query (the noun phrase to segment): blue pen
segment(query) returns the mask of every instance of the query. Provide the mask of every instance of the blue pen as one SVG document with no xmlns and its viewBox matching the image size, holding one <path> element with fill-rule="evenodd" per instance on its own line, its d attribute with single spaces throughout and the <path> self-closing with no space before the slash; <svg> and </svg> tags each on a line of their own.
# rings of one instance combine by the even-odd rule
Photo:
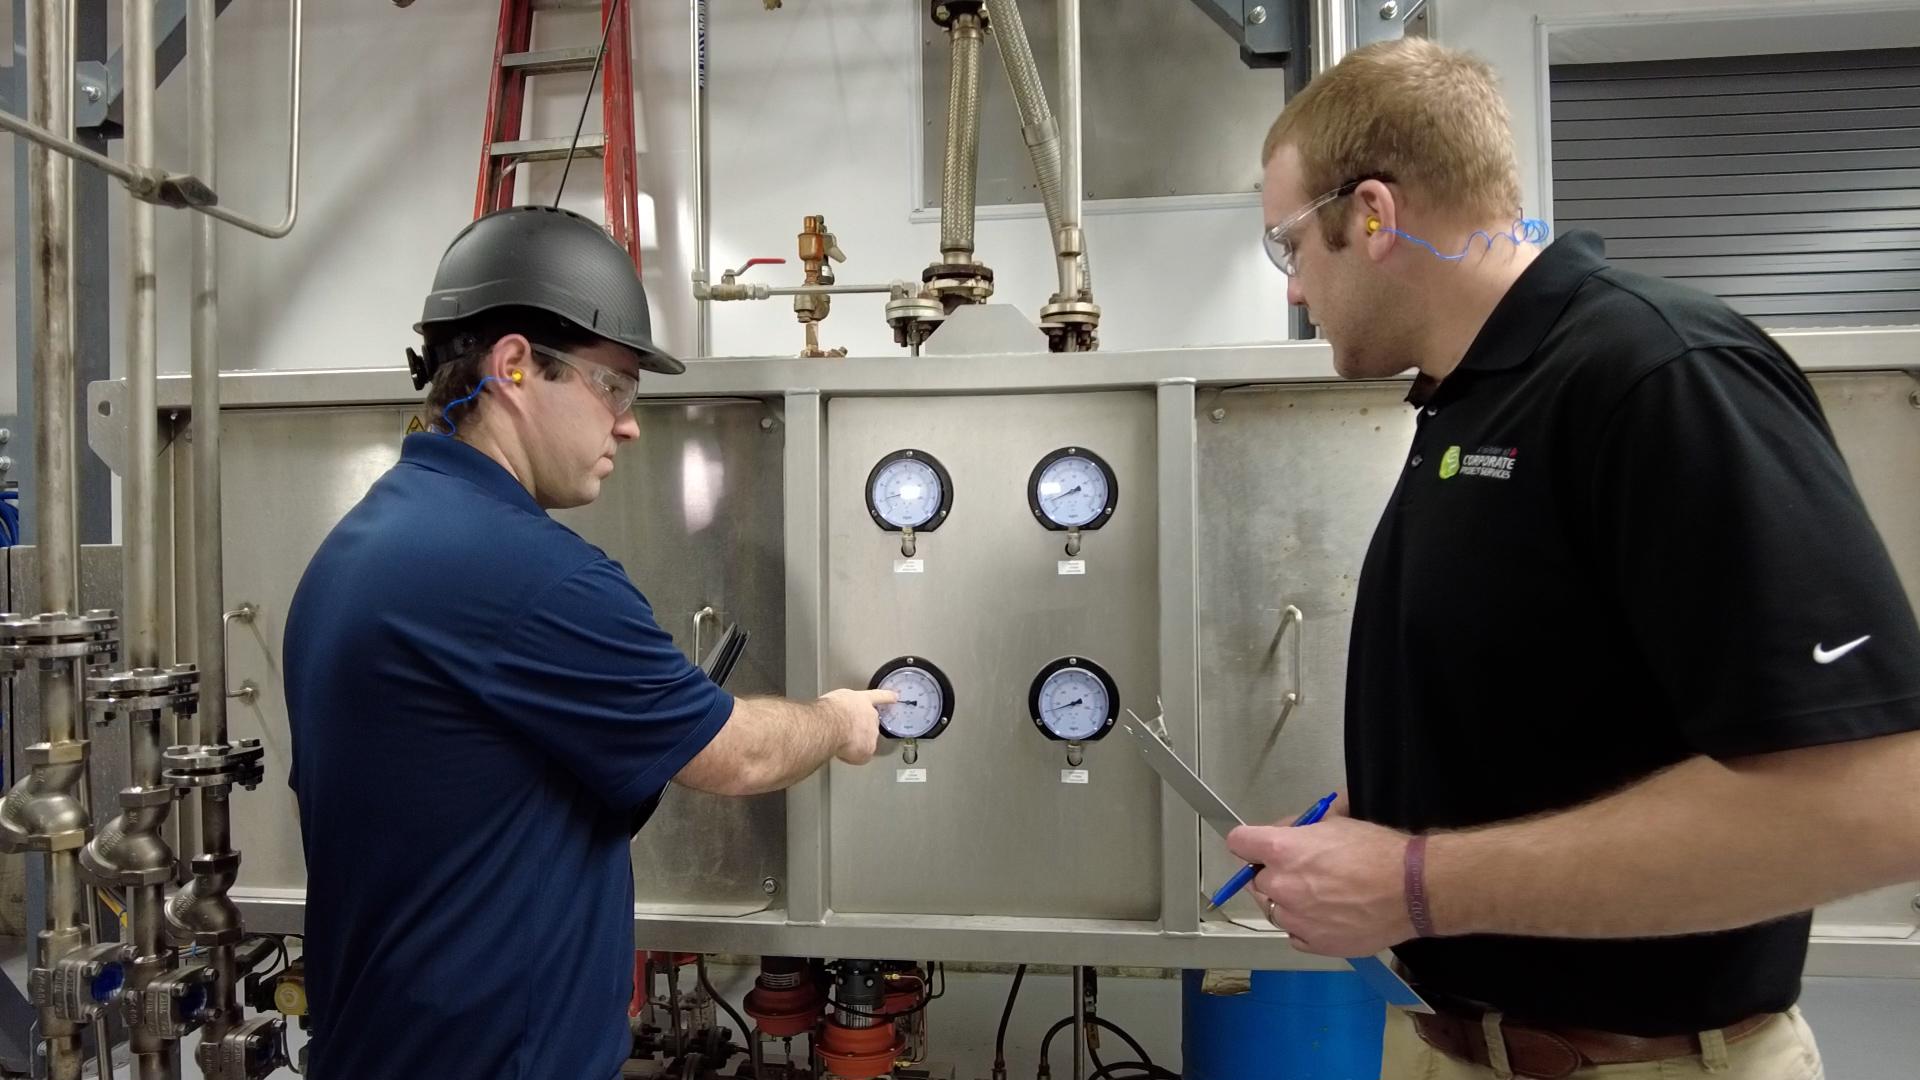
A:
<svg viewBox="0 0 1920 1080">
<path fill-rule="evenodd" d="M 1217 909 L 1253 880 L 1262 867 L 1250 864 L 1243 867 L 1217 891 L 1209 901 L 1209 910 Z M 1296 827 L 1319 823 L 1338 796 L 1336 792 L 1329 794 L 1318 801 L 1292 824 Z"/>
</svg>

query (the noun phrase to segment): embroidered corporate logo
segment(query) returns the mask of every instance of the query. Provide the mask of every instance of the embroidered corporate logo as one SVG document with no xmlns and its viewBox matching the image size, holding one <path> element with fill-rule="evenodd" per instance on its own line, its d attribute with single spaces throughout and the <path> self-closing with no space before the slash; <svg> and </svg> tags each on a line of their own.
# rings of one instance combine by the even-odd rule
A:
<svg viewBox="0 0 1920 1080">
<path fill-rule="evenodd" d="M 1464 452 L 1461 446 L 1450 446 L 1443 457 L 1440 466 L 1440 479 L 1449 479 L 1457 475 L 1504 480 L 1511 478 L 1517 465 L 1517 447 L 1504 447 L 1482 446 L 1471 452 Z"/>
</svg>

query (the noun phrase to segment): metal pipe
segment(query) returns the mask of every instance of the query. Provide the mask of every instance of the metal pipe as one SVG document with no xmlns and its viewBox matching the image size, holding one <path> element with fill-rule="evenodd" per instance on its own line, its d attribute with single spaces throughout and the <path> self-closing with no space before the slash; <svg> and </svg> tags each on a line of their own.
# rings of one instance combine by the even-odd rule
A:
<svg viewBox="0 0 1920 1080">
<path fill-rule="evenodd" d="M 227 722 L 224 575 L 221 497 L 217 237 L 213 220 L 196 220 L 191 244 L 194 281 L 191 320 L 192 447 L 195 635 L 193 655 L 200 672 L 203 690 L 197 711 L 204 744 L 226 743 Z M 213 65 L 215 0 L 192 0 L 190 9 L 193 80 L 188 124 L 194 173 L 211 183 L 216 169 Z"/>
<path fill-rule="evenodd" d="M 158 445 L 157 388 L 157 260 L 154 204 L 132 199 L 127 209 L 128 235 L 127 256 L 130 272 L 125 338 L 125 373 L 128 389 L 128 460 L 122 480 L 122 515 L 124 598 L 122 622 L 124 656 L 129 669 L 159 666 L 158 527 L 157 496 Z M 155 153 L 153 14 L 151 4 L 123 4 L 124 82 L 123 118 L 126 162 L 136 169 L 151 168 Z"/>
<path fill-rule="evenodd" d="M 42 147 L 96 168 L 120 180 L 136 196 L 134 206 L 150 205 L 159 200 L 163 187 L 176 194 L 165 199 L 168 205 L 180 206 L 274 240 L 290 234 L 298 215 L 299 123 L 303 51 L 302 44 L 303 0 L 293 0 L 290 12 L 289 163 L 286 214 L 278 224 L 266 225 L 218 205 L 218 195 L 202 176 L 170 174 L 148 164 L 124 163 L 98 153 L 36 121 L 0 110 L 0 129 L 16 134 Z M 127 84 L 132 84 L 131 63 L 127 63 Z"/>
<path fill-rule="evenodd" d="M 1087 1043 L 1086 1030 L 1085 969 L 1077 964 L 1073 970 L 1073 983 L 1072 990 L 1074 998 L 1073 1024 L 1074 1046 L 1072 1080 L 1084 1080 Z"/>
<path fill-rule="evenodd" d="M 965 264 L 974 262 L 976 197 L 980 117 L 979 78 L 983 30 L 978 16 L 971 13 L 955 14 L 949 31 L 952 51 L 947 120 L 947 138 L 942 187 L 941 261 L 951 264 Z"/>
<path fill-rule="evenodd" d="M 1049 241 L 1059 253 L 1059 230 L 1063 223 L 1061 185 L 1062 166 L 1059 130 L 1047 98 L 1017 0 L 990 0 L 988 8 L 993 26 L 993 34 L 1021 121 L 1023 138 L 1029 149 L 1049 226 Z M 1092 290 L 1088 259 L 1083 250 L 1078 258 L 1081 287 Z"/>
<path fill-rule="evenodd" d="M 37 535 L 42 611 L 75 612 L 78 606 L 75 422 L 75 367 L 71 268 L 72 182 L 70 162 L 40 143 L 29 149 L 33 350 L 35 390 Z M 35 0 L 27 6 L 29 116 L 34 124 L 56 134 L 71 132 L 72 57 L 69 1 Z M 45 924 L 38 938 L 38 968 L 48 969 L 90 938 L 77 846 L 47 842 Z M 36 664 L 46 743 L 51 748 L 80 741 L 78 692 L 72 662 Z M 45 1003 L 38 1012 L 51 1080 L 78 1080 L 83 1062 L 81 1029 Z M 27 784 L 46 787 L 53 798 L 45 805 L 68 814 L 67 826 L 84 836 L 92 820 L 85 804 L 74 801 L 86 769 L 83 741 L 76 764 L 36 767 Z"/>
<path fill-rule="evenodd" d="M 192 508 L 194 621 L 193 654 L 201 676 L 196 722 L 202 743 L 223 743 L 226 720 L 222 529 L 220 516 L 218 300 L 217 230 L 213 219 L 204 215 L 193 222 L 191 261 L 193 276 L 190 345 L 192 404 Z M 191 79 L 188 115 L 190 168 L 212 188 L 217 172 L 214 77 L 216 9 L 213 0 L 193 0 L 189 6 L 188 44 Z M 287 228 L 291 228 L 297 209 L 301 13 L 296 2 L 290 29 L 290 153 Z M 211 961 L 216 977 L 212 1005 L 224 1015 L 229 998 L 222 994 L 221 974 L 231 970 L 234 952 L 231 946 L 213 949 Z M 155 1060 L 153 1080 L 173 1080 L 165 1061 Z M 164 919 L 156 918 L 152 927 L 157 945 L 164 930 Z M 211 1030 L 201 1038 L 203 1048 L 213 1036 Z M 204 823 L 201 844 L 210 842 Z M 203 792 L 203 823 L 208 806 Z"/>
<path fill-rule="evenodd" d="M 117 160 L 98 153 L 70 139 L 62 137 L 34 121 L 0 109 L 0 128 L 23 137 L 40 147 L 83 162 L 111 175 L 131 186 L 143 183 L 148 178 L 143 174 L 122 164 Z"/>
<path fill-rule="evenodd" d="M 224 747 L 229 743 L 226 704 L 224 573 L 221 510 L 217 252 L 212 222 L 201 222 L 194 235 L 193 258 L 195 281 L 192 326 L 193 533 L 194 537 L 195 652 L 202 674 L 198 724 L 202 747 Z M 195 861 L 196 918 L 203 928 L 217 915 L 216 924 L 238 930 L 238 918 L 227 893 L 238 870 L 238 854 L 232 846 L 229 785 L 215 785 L 200 789 L 202 858 Z M 217 164 L 213 75 L 215 0 L 191 0 L 189 40 L 194 77 L 189 127 L 194 171 L 211 182 Z M 245 1015 L 238 1001 L 237 932 L 208 942 L 213 979 L 209 1000 L 209 1016 L 195 1054 L 204 1072 L 219 1073 L 219 1080 L 240 1080 L 208 1066 L 220 1057 L 221 1043 Z M 298 107 L 300 17 L 297 0 L 290 39 L 293 87 L 290 93 L 292 160 L 287 225 L 291 227 L 297 188 Z M 209 860 L 221 860 L 222 872 L 208 873 Z"/>
<path fill-rule="evenodd" d="M 291 0 L 288 51 L 289 78 L 287 127 L 289 134 L 288 168 L 286 193 L 287 209 L 281 221 L 274 225 L 263 225 L 217 206 L 195 207 L 208 216 L 270 239 L 285 238 L 295 226 L 298 210 L 301 128 L 300 123 L 304 53 L 303 46 L 304 0 Z M 193 151 L 194 172 L 210 189 L 213 185 L 212 118 L 209 104 L 207 121 L 209 137 L 204 162 L 197 148 Z"/>
<path fill-rule="evenodd" d="M 706 282 L 710 264 L 710 221 L 708 207 L 707 112 L 707 0 L 690 0 L 690 94 L 689 157 L 691 172 L 689 210 L 694 224 L 693 263 L 693 280 L 698 287 Z M 711 354 L 712 312 L 710 302 L 696 290 L 694 356 L 704 358 Z"/>
<path fill-rule="evenodd" d="M 851 285 L 808 285 L 785 287 L 771 286 L 767 287 L 767 296 L 828 295 L 841 294 L 889 294 L 900 286 L 896 284 Z"/>
<path fill-rule="evenodd" d="M 1346 0 L 1316 0 L 1311 6 L 1314 31 L 1312 70 L 1316 75 L 1334 65 L 1348 51 L 1350 38 L 1349 6 Z"/>
<path fill-rule="evenodd" d="M 1061 168 L 1061 228 L 1055 232 L 1081 229 L 1083 194 L 1081 28 L 1079 0 L 1058 0 L 1059 60 L 1061 81 L 1060 134 L 1062 159 Z M 1086 284 L 1080 280 L 1078 258 L 1059 257 L 1063 299 L 1071 300 L 1079 296 Z"/>
</svg>

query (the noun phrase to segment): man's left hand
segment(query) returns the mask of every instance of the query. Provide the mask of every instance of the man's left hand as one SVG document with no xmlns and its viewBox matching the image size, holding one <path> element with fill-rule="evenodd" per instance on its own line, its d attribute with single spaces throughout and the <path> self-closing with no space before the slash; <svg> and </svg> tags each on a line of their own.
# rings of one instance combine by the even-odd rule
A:
<svg viewBox="0 0 1920 1080">
<path fill-rule="evenodd" d="M 1341 957 L 1368 956 L 1416 936 L 1405 902 L 1404 858 L 1408 835 L 1384 827 L 1338 815 L 1309 826 L 1241 826 L 1228 835 L 1228 849 L 1245 861 L 1265 867 L 1252 882 L 1252 890 L 1273 924 L 1289 932 L 1296 947 L 1311 953 Z"/>
</svg>

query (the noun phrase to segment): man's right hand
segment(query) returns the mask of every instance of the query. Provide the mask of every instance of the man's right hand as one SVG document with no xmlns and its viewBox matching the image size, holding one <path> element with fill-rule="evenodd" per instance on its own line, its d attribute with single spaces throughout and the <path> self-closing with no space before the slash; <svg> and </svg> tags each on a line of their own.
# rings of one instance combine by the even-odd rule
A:
<svg viewBox="0 0 1920 1080">
<path fill-rule="evenodd" d="M 877 710 L 879 706 L 895 703 L 898 695 L 888 690 L 861 690 L 839 689 L 826 694 L 821 700 L 833 709 L 842 722 L 843 739 L 835 757 L 844 762 L 857 765 L 867 763 L 875 755 L 879 731 Z"/>
</svg>

